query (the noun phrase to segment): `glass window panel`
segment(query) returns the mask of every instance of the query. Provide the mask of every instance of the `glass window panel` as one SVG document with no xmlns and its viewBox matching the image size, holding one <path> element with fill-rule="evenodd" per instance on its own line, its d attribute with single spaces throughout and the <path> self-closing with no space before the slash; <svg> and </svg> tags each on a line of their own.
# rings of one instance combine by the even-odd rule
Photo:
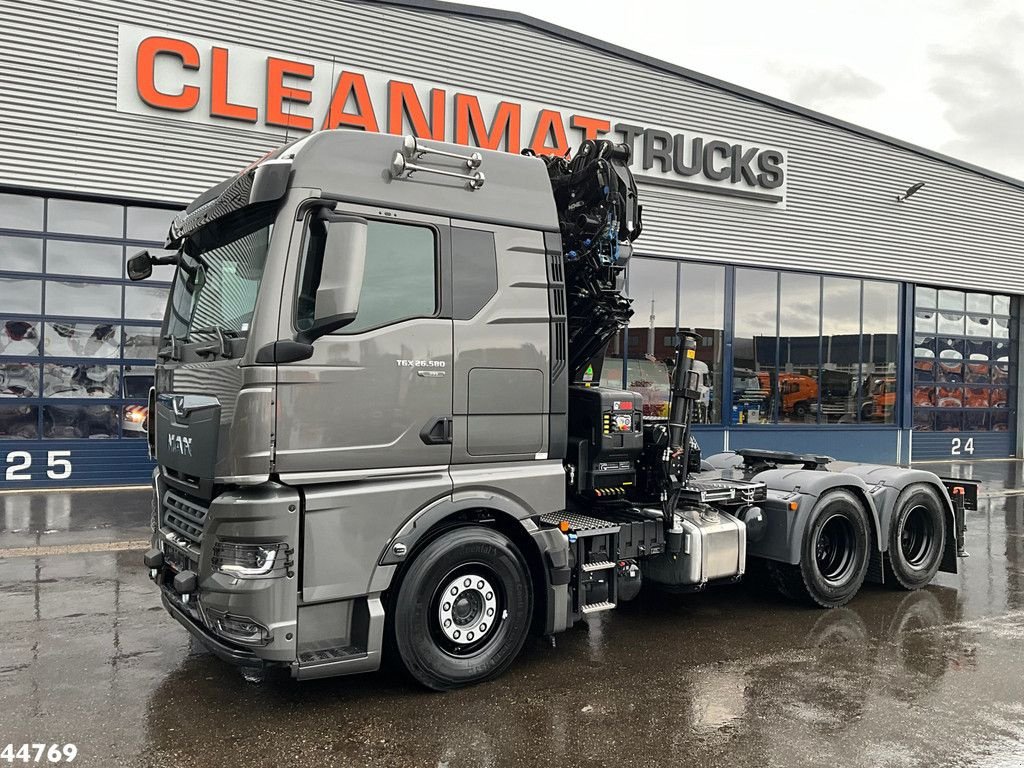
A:
<svg viewBox="0 0 1024 768">
<path fill-rule="evenodd" d="M 912 394 L 914 408 L 922 408 L 933 407 L 935 404 L 935 386 L 914 386 Z"/>
<path fill-rule="evenodd" d="M 681 269 L 680 327 L 694 329 L 703 337 L 696 351 L 696 360 L 707 368 L 701 371 L 703 377 L 701 399 L 695 406 L 694 423 L 721 423 L 722 413 L 724 338 L 725 267 L 683 263 Z"/>
<path fill-rule="evenodd" d="M 145 280 L 146 285 L 153 282 L 173 282 L 176 266 L 172 264 L 153 265 L 151 276 Z M 126 248 L 124 257 L 125 265 L 123 277 L 127 278 L 127 261 L 137 253 L 140 249 L 130 247 Z M 173 251 L 153 248 L 148 248 L 149 253 L 156 258 L 164 257 L 173 253 Z"/>
<path fill-rule="evenodd" d="M 111 405 L 51 404 L 43 406 L 43 437 L 50 439 L 112 438 L 118 436 L 118 407 Z"/>
<path fill-rule="evenodd" d="M 947 334 L 964 335 L 965 321 L 964 315 L 960 313 L 944 312 L 938 312 L 937 328 L 938 334 Z"/>
<path fill-rule="evenodd" d="M 123 397 L 130 399 L 147 400 L 149 389 L 153 386 L 155 369 L 152 365 L 129 365 L 125 366 L 122 382 L 123 388 Z"/>
<path fill-rule="evenodd" d="M 915 360 L 914 365 L 914 381 L 929 382 L 934 381 L 935 377 L 933 362 L 928 360 Z"/>
<path fill-rule="evenodd" d="M 984 314 L 992 314 L 993 297 L 989 294 L 973 293 L 966 294 L 966 308 L 968 312 Z"/>
<path fill-rule="evenodd" d="M 1001 315 L 1010 315 L 1011 311 L 1010 306 L 1010 296 L 996 295 L 993 298 L 993 313 Z"/>
<path fill-rule="evenodd" d="M 915 410 L 913 418 L 913 429 L 917 431 L 931 432 L 934 428 L 933 415 L 931 411 L 923 410 Z"/>
<path fill-rule="evenodd" d="M 781 314 L 779 320 L 779 363 L 778 382 L 779 422 L 800 423 L 813 423 L 817 421 L 820 328 L 820 300 L 821 282 L 818 276 L 782 272 L 780 291 Z"/>
<path fill-rule="evenodd" d="M 44 198 L 14 194 L 0 194 L 0 228 L 36 231 L 43 231 L 43 212 Z"/>
<path fill-rule="evenodd" d="M 992 334 L 992 318 L 989 316 L 975 315 L 968 315 L 966 319 L 966 335 L 972 337 L 990 337 Z"/>
<path fill-rule="evenodd" d="M 1005 318 L 994 318 L 992 326 L 993 332 L 992 334 L 994 338 L 1007 339 L 1010 337 L 1009 320 Z"/>
<path fill-rule="evenodd" d="M 964 407 L 969 408 L 987 408 L 989 405 L 989 389 L 986 387 L 966 387 L 964 391 Z"/>
<path fill-rule="evenodd" d="M 991 381 L 990 368 L 989 364 L 985 362 L 969 362 L 966 367 L 965 379 L 968 384 L 986 384 Z"/>
<path fill-rule="evenodd" d="M 989 412 L 976 412 L 970 411 L 964 413 L 964 431 L 989 431 Z"/>
<path fill-rule="evenodd" d="M 0 398 L 13 397 L 38 397 L 40 368 L 38 364 L 24 363 L 0 363 Z"/>
<path fill-rule="evenodd" d="M 736 269 L 735 274 L 735 295 L 743 299 L 736 302 L 734 332 L 733 397 L 731 419 L 732 424 L 764 424 L 771 423 L 778 390 L 776 363 L 778 287 L 778 273 L 764 270 Z"/>
<path fill-rule="evenodd" d="M 864 384 L 864 394 L 861 405 L 861 421 L 890 424 L 895 422 L 895 413 L 898 396 L 896 379 L 899 357 L 898 335 L 899 323 L 899 286 L 894 283 L 874 281 L 863 281 L 863 328 L 861 365 Z"/>
<path fill-rule="evenodd" d="M 610 340 L 601 372 L 600 381 L 602 386 L 621 389 L 625 387 L 624 376 L 624 371 L 622 363 L 626 347 L 626 337 L 625 332 L 620 331 Z M 592 380 L 585 372 L 583 380 L 588 381 Z"/>
<path fill-rule="evenodd" d="M 76 234 L 115 238 L 122 238 L 124 231 L 124 208 L 119 205 L 103 203 L 57 199 L 51 198 L 48 203 L 47 224 L 47 231 L 57 233 Z"/>
<path fill-rule="evenodd" d="M 121 285 L 116 285 L 52 280 L 48 280 L 46 287 L 46 299 L 47 313 L 53 315 L 75 315 L 118 318 L 121 314 Z"/>
<path fill-rule="evenodd" d="M 967 359 L 975 361 L 986 361 L 991 358 L 992 350 L 992 342 L 987 340 L 974 340 L 972 339 L 967 341 L 966 348 Z"/>
<path fill-rule="evenodd" d="M 934 415 L 934 431 L 943 432 L 957 432 L 962 431 L 963 419 L 963 411 L 956 409 L 938 409 L 932 412 Z"/>
<path fill-rule="evenodd" d="M 123 247 L 119 245 L 65 241 L 52 239 L 47 242 L 46 263 L 46 271 L 50 274 L 66 274 L 76 276 L 122 278 Z"/>
<path fill-rule="evenodd" d="M 3 326 L 0 330 L 0 356 L 38 356 L 40 348 L 41 323 L 37 321 L 29 321 L 17 319 L 8 319 L 3 322 Z"/>
<path fill-rule="evenodd" d="M 39 314 L 41 310 L 42 283 L 38 280 L 17 278 L 0 278 L 0 308 L 5 312 Z"/>
<path fill-rule="evenodd" d="M 954 362 L 940 361 L 937 367 L 936 374 L 936 381 L 944 383 L 962 383 L 964 380 L 964 365 L 960 362 Z"/>
<path fill-rule="evenodd" d="M 1004 410 L 998 410 L 990 412 L 990 422 L 992 431 L 1003 432 L 1009 431 L 1009 413 Z"/>
<path fill-rule="evenodd" d="M 128 326 L 124 327 L 124 358 L 155 358 L 160 342 L 160 328 L 155 326 Z"/>
<path fill-rule="evenodd" d="M 637 258 L 629 263 L 628 292 L 633 301 L 634 314 L 630 321 L 628 333 L 626 387 L 642 395 L 644 416 L 667 419 L 669 403 L 669 370 L 674 365 L 675 349 L 674 343 L 664 344 L 666 337 L 673 341 L 676 329 L 677 263 L 668 261 Z"/>
<path fill-rule="evenodd" d="M 937 289 L 921 286 L 917 286 L 914 293 L 915 297 L 916 307 L 923 309 L 935 309 L 937 306 Z"/>
<path fill-rule="evenodd" d="M 48 357 L 73 357 L 118 358 L 120 349 L 120 327 L 114 324 L 91 321 L 73 321 L 63 322 L 57 321 L 46 323 L 44 351 Z"/>
<path fill-rule="evenodd" d="M 935 357 L 936 339 L 932 336 L 915 336 L 914 343 L 914 357 L 929 359 Z"/>
<path fill-rule="evenodd" d="M 113 398 L 120 397 L 120 367 L 115 365 L 78 364 L 70 363 L 48 363 L 43 365 L 43 397 L 82 398 Z"/>
<path fill-rule="evenodd" d="M 0 439 L 38 439 L 38 406 L 32 405 L 18 405 L 7 402 L 0 404 Z"/>
<path fill-rule="evenodd" d="M 934 334 L 936 330 L 937 313 L 933 311 L 925 311 L 917 310 L 915 313 L 915 332 L 923 334 Z"/>
<path fill-rule="evenodd" d="M 938 290 L 938 310 L 959 310 L 961 313 L 965 307 L 965 295 L 963 291 L 947 290 Z"/>
<path fill-rule="evenodd" d="M 936 392 L 936 406 L 940 408 L 962 408 L 964 405 L 964 392 L 963 387 L 952 385 L 948 383 L 943 383 L 938 386 Z"/>
<path fill-rule="evenodd" d="M 171 222 L 179 211 L 157 208 L 131 206 L 127 208 L 127 239 L 165 243 Z"/>
<path fill-rule="evenodd" d="M 148 406 L 140 404 L 124 405 L 122 419 L 122 436 L 125 438 L 146 438 L 148 430 Z"/>
<path fill-rule="evenodd" d="M 377 222 L 370 222 L 367 233 L 367 252 L 357 317 L 338 333 L 349 334 L 415 317 L 430 317 L 436 312 L 436 283 L 435 240 L 433 231 L 426 227 Z M 195 326 L 204 326 L 216 323 L 237 330 L 247 330 L 255 301 L 265 257 L 269 229 L 254 234 L 246 245 L 254 260 L 259 262 L 258 269 L 252 269 L 253 278 L 248 280 L 228 279 L 226 270 L 222 270 L 217 285 L 224 285 L 220 307 L 215 309 L 201 300 L 195 310 Z M 217 274 L 211 274 L 204 292 L 210 297 Z"/>
<path fill-rule="evenodd" d="M 993 387 L 990 391 L 990 403 L 992 407 L 1006 408 L 1009 397 L 1009 392 L 1008 388 L 1002 387 Z"/>
<path fill-rule="evenodd" d="M 895 410 L 899 395 L 896 377 L 875 373 L 867 376 L 865 384 L 865 394 L 860 403 L 860 414 L 862 422 L 879 424 L 890 424 L 895 422 Z"/>
<path fill-rule="evenodd" d="M 938 339 L 937 345 L 938 351 L 938 356 L 941 361 L 956 361 L 963 360 L 966 346 L 965 340 L 960 339 L 944 337 Z"/>
<path fill-rule="evenodd" d="M 152 320 L 162 320 L 169 291 L 168 287 L 141 285 L 127 285 L 125 289 L 125 317 L 129 319 Z"/>
<path fill-rule="evenodd" d="M 861 287 L 859 280 L 825 277 L 823 282 L 822 353 L 823 368 L 821 374 L 821 408 L 823 420 L 829 423 L 855 423 L 859 415 L 873 410 L 871 403 L 862 396 L 860 359 Z"/>
<path fill-rule="evenodd" d="M 7 271 L 20 271 L 36 273 L 42 272 L 43 240 L 27 237 L 1 236 L 0 241 L 0 270 Z"/>
</svg>

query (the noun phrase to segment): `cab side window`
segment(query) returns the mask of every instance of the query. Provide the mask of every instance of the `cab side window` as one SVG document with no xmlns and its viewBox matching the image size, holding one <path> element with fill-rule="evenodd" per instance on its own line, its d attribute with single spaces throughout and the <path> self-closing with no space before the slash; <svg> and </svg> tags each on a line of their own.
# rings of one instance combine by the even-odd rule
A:
<svg viewBox="0 0 1024 768">
<path fill-rule="evenodd" d="M 348 335 L 418 317 L 431 317 L 436 314 L 438 301 L 437 253 L 435 231 L 429 227 L 372 220 L 368 222 L 366 256 L 358 311 L 354 320 L 334 333 L 338 335 Z M 299 330 L 308 330 L 313 324 L 316 294 L 320 281 L 328 223 L 311 221 L 307 231 L 305 251 L 297 301 L 296 325 Z"/>
</svg>

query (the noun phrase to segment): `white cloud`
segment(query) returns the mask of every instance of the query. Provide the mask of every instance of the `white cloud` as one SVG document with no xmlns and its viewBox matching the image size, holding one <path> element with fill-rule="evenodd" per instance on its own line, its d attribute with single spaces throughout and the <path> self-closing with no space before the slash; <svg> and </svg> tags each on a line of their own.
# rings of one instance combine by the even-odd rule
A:
<svg viewBox="0 0 1024 768">
<path fill-rule="evenodd" d="M 538 0 L 481 0 L 480 4 L 517 11 L 758 91 L 1023 179 L 1024 154 L 1012 151 L 1024 108 L 1024 17 L 1019 0 L 931 0 L 927 2 L 893 2 L 889 0 L 818 0 L 813 4 L 798 0 L 722 0 L 716 3 L 635 1 L 629 4 L 572 0 L 554 3 Z"/>
</svg>

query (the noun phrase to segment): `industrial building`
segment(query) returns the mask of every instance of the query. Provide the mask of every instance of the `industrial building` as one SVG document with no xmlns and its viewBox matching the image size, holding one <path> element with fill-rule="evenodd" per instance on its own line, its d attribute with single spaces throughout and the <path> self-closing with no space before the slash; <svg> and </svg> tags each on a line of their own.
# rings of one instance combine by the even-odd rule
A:
<svg viewBox="0 0 1024 768">
<path fill-rule="evenodd" d="M 698 357 L 706 368 L 698 436 L 706 453 L 743 447 L 767 447 L 882 462 L 1021 456 L 1018 349 L 1024 244 L 1024 182 L 522 15 L 427 0 L 218 3 L 211 0 L 20 2 L 0 8 L 5 31 L 0 63 L 0 426 L 0 488 L 136 484 L 149 479 L 144 415 L 170 279 L 166 266 L 144 284 L 126 281 L 124 260 L 140 247 L 160 248 L 171 217 L 197 194 L 283 143 L 326 128 L 393 132 L 513 152 L 563 153 L 586 138 L 605 137 L 632 144 L 645 226 L 627 277 L 635 312 L 630 329 L 614 341 L 602 378 L 644 393 L 647 413 L 661 416 L 667 392 L 666 366 L 677 327 L 695 327 L 703 336 Z"/>
</svg>

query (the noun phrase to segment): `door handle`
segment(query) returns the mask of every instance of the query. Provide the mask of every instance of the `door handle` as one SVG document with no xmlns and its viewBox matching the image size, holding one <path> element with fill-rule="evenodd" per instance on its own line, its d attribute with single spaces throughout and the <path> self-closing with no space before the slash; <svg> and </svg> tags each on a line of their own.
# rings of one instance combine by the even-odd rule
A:
<svg viewBox="0 0 1024 768">
<path fill-rule="evenodd" d="M 453 427 L 453 420 L 449 416 L 432 418 L 420 431 L 420 436 L 423 442 L 428 445 L 452 443 L 453 439 L 452 429 Z"/>
</svg>

